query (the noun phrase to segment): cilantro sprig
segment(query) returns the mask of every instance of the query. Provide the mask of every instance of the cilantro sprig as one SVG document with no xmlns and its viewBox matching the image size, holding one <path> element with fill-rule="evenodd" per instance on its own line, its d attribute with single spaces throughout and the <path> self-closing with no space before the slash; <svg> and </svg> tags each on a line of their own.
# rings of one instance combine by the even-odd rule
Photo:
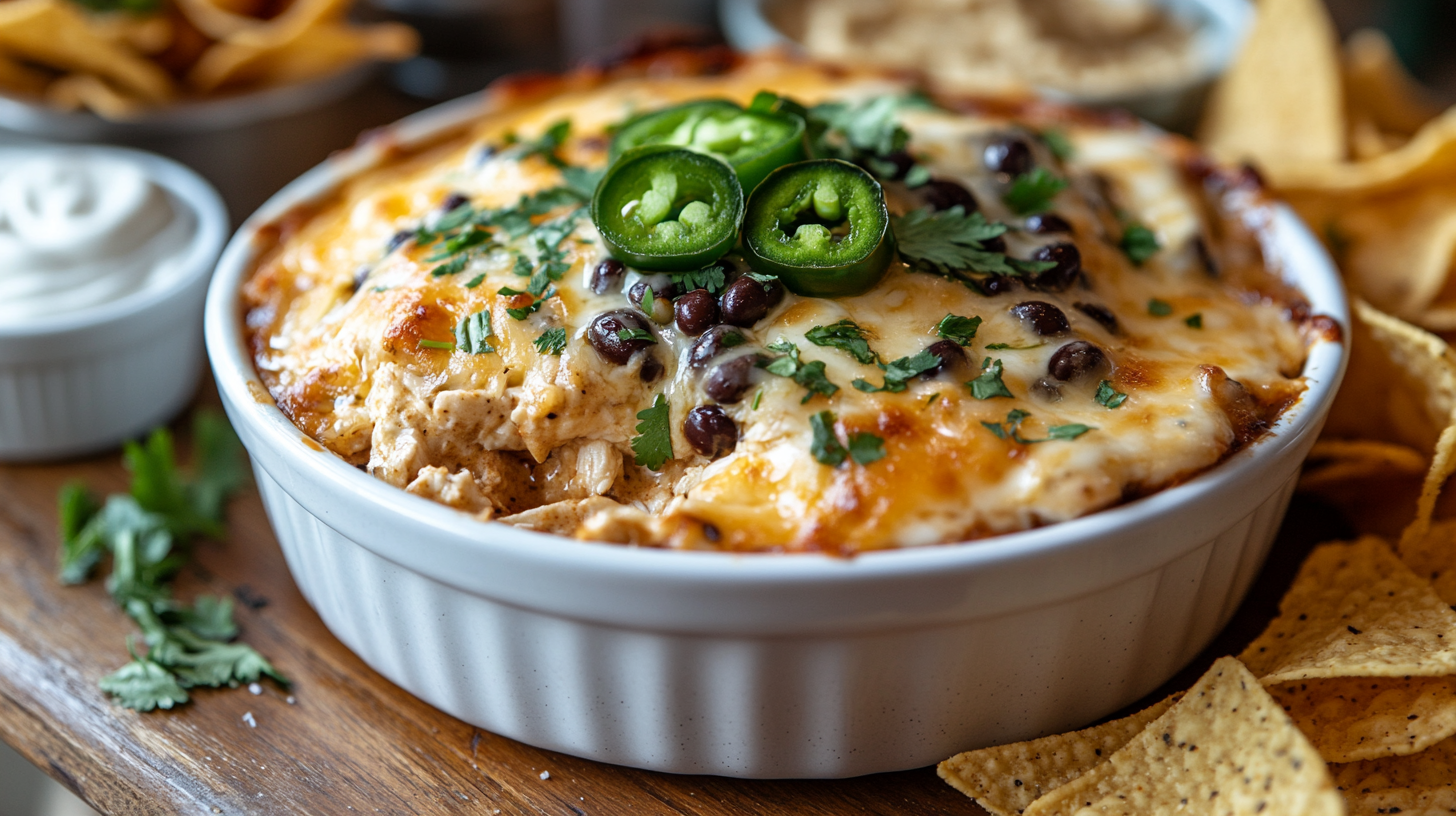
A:
<svg viewBox="0 0 1456 816">
<path fill-rule="evenodd" d="M 233 685 L 270 677 L 286 687 L 289 681 L 260 654 L 247 645 L 232 642 L 237 635 L 232 599 L 200 595 L 190 606 L 173 598 L 170 582 L 186 560 L 186 546 L 197 536 L 218 537 L 224 533 L 224 507 L 228 498 L 248 482 L 240 445 L 226 421 L 216 412 L 199 412 L 194 418 L 192 436 L 194 454 L 192 473 L 187 477 L 177 468 L 171 434 L 158 428 L 144 443 L 127 443 L 122 458 L 132 474 L 130 493 L 112 495 L 101 505 L 83 484 L 67 484 L 59 495 L 61 545 L 58 576 L 64 584 L 83 584 L 108 552 L 113 559 L 106 586 L 115 601 L 140 627 L 147 650 L 143 654 L 129 638 L 130 662 L 100 681 L 100 687 L 121 706 L 140 711 L 171 708 L 189 701 L 188 688 Z"/>
<path fill-rule="evenodd" d="M 892 225 L 900 256 L 916 271 L 929 271 L 966 281 L 966 274 L 1011 276 L 1015 277 L 1041 272 L 1056 266 L 1053 262 L 1024 260 L 1009 257 L 1003 252 L 986 249 L 986 242 L 1003 235 L 1009 228 L 1004 224 L 988 221 L 979 211 L 967 215 L 962 206 L 957 205 L 943 211 L 933 212 L 927 208 L 918 209 L 901 216 L 892 216 Z"/>
<path fill-rule="evenodd" d="M 653 405 L 637 413 L 636 418 L 640 420 L 635 429 L 637 434 L 631 442 L 636 464 L 646 467 L 654 471 L 660 471 L 665 462 L 673 458 L 670 421 L 670 404 L 663 394 L 659 393 L 655 398 Z"/>
</svg>

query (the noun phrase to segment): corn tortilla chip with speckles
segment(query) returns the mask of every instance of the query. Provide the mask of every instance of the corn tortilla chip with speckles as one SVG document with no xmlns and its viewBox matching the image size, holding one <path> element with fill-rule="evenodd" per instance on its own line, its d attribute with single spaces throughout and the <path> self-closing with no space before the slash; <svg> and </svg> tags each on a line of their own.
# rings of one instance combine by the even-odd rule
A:
<svg viewBox="0 0 1456 816">
<path fill-rule="evenodd" d="M 1444 603 L 1456 606 L 1456 520 L 1443 520 L 1432 523 L 1421 537 L 1410 541 L 1403 541 L 1400 554 L 1402 559 L 1416 574 L 1429 581 Z"/>
<path fill-rule="evenodd" d="M 1456 738 L 1450 738 L 1414 755 L 1335 765 L 1330 768 L 1338 788 L 1343 792 L 1351 816 L 1370 816 L 1399 813 L 1409 816 L 1456 813 Z"/>
<path fill-rule="evenodd" d="M 1456 674 L 1456 615 L 1425 580 L 1413 573 L 1381 539 L 1368 536 L 1352 543 L 1332 543 L 1319 546 L 1307 558 L 1280 605 L 1280 614 L 1239 657 L 1265 685 L 1324 678 L 1365 677 L 1442 676 Z"/>
<path fill-rule="evenodd" d="M 1109 757 L 1135 736 L 1150 722 L 1162 715 L 1180 695 L 1175 695 L 1133 715 L 1079 731 L 962 753 L 940 763 L 937 770 L 941 778 L 995 816 L 1016 816 L 1042 795 L 1073 780 Z"/>
<path fill-rule="evenodd" d="M 1344 803 L 1318 753 L 1242 663 L 1233 658 L 1222 658 L 1171 708 L 1100 765 L 1036 801 L 1026 811 L 1026 816 L 1168 814 L 1231 816 L 1285 814 L 1332 816 L 1345 813 Z"/>
<path fill-rule="evenodd" d="M 1329 762 L 1351 762 L 1419 752 L 1456 734 L 1456 677 L 1414 678 L 1351 678 L 1285 683 L 1268 689 Z"/>
</svg>

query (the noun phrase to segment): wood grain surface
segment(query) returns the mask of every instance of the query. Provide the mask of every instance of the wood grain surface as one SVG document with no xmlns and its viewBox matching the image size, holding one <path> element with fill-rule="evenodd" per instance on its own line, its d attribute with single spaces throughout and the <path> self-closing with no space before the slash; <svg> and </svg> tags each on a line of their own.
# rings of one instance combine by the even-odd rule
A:
<svg viewBox="0 0 1456 816">
<path fill-rule="evenodd" d="M 172 711 L 140 714 L 110 705 L 96 681 L 126 662 L 125 639 L 135 629 L 111 601 L 99 579 L 80 587 L 63 587 L 54 577 L 57 545 L 55 496 L 63 482 L 80 478 L 100 492 L 123 491 L 128 479 L 116 453 L 57 465 L 0 465 L 0 735 L 23 755 L 105 814 L 576 814 L 982 814 L 974 804 L 942 783 L 931 768 L 838 781 L 753 781 L 669 775 L 610 766 L 535 748 L 482 731 L 433 709 L 372 671 L 333 637 L 296 590 L 256 493 L 251 490 L 231 505 L 227 540 L 200 543 L 176 584 L 179 598 L 203 592 L 233 596 L 243 636 L 296 682 L 291 693 L 265 682 L 260 696 L 243 689 L 195 691 L 193 702 Z M 1268 621 L 1303 555 L 1313 543 L 1341 535 L 1337 514 L 1298 498 L 1269 563 L 1235 621 L 1211 648 L 1167 687 L 1187 687 L 1217 655 L 1236 652 Z"/>
</svg>

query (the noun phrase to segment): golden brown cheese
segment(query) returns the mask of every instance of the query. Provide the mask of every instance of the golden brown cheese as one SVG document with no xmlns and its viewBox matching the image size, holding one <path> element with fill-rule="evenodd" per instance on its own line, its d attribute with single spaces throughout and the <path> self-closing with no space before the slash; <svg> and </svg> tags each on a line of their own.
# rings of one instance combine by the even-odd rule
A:
<svg viewBox="0 0 1456 816">
<path fill-rule="evenodd" d="M 810 65 L 755 58 L 717 76 L 639 77 L 576 83 L 561 93 L 485 115 L 468 134 L 357 176 L 328 201 L 287 221 L 245 289 L 257 367 L 281 408 L 312 438 L 388 483 L 487 519 L 607 541 L 738 550 L 849 552 L 971 539 L 1071 519 L 1188 479 L 1258 434 L 1302 389 L 1304 302 L 1265 268 L 1254 232 L 1223 206 L 1231 198 L 1258 199 L 1250 186 L 1200 166 L 1184 143 L 1133 125 L 1112 126 L 1043 105 L 965 104 L 963 113 L 907 108 L 900 113 L 914 152 L 937 175 L 970 188 L 988 219 L 1023 225 L 1000 201 L 1004 186 L 981 163 L 986 140 L 1016 128 L 1056 125 L 1076 148 L 1062 169 L 1073 185 L 1055 198 L 1055 212 L 1073 225 L 1072 237 L 1008 232 L 1008 253 L 1019 258 L 1054 240 L 1076 241 L 1086 281 L 1063 292 L 1013 290 L 994 296 L 896 262 L 882 283 L 865 295 L 831 300 L 788 296 L 714 364 L 784 341 L 796 343 L 805 361 L 822 361 L 838 393 L 808 400 L 798 383 L 757 370 L 750 395 L 724 409 L 740 428 L 736 449 L 713 462 L 695 452 L 681 432 L 687 411 L 704 403 L 703 370 L 686 362 L 693 338 L 662 324 L 651 357 L 666 368 L 656 379 L 642 369 L 644 354 L 621 366 L 606 361 L 582 335 L 594 315 L 627 306 L 623 291 L 591 292 L 591 272 L 606 255 L 588 216 L 563 244 L 570 267 L 543 309 L 518 320 L 506 313 L 533 298 L 497 294 L 502 287 L 524 288 L 515 256 L 537 257 L 528 240 L 482 253 L 458 274 L 431 275 L 437 264 L 407 234 L 436 220 L 450 195 L 493 209 L 562 183 L 561 172 L 540 157 L 500 148 L 512 138 L 533 139 L 562 118 L 573 124 L 561 155 L 574 165 L 604 164 L 608 128 L 637 112 L 708 96 L 746 101 L 766 87 L 810 104 L 906 90 L 881 76 L 849 76 Z M 947 314 L 983 318 L 964 369 L 910 381 L 902 393 L 864 393 L 850 386 L 856 378 L 882 382 L 880 369 L 804 339 L 808 330 L 846 318 L 858 323 L 884 361 L 914 355 L 939 339 L 933 327 Z M 811 414 L 833 410 L 841 440 L 863 431 L 883 438 L 885 457 L 868 465 L 822 466 L 811 454 Z M 638 416 L 661 393 L 670 402 L 673 458 L 657 473 L 635 464 L 631 447 Z M 1106 374 L 1075 384 L 1047 379 L 1048 360 L 1073 339 L 1095 343 L 1111 362 Z M 472 354 L 420 345 L 449 343 L 459 319 L 485 309 L 492 315 L 494 353 Z M 1072 326 L 1068 335 L 1039 337 L 1010 308 L 1030 299 L 1060 307 Z M 1151 227 L 1164 249 L 1139 268 L 1117 246 L 1123 224 L 1131 220 Z M 1072 440 L 1027 444 L 991 432 L 1014 409 L 1030 413 L 1019 428 L 1022 439 L 1042 439 L 1050 426 L 1082 423 L 1093 429 Z M 976 399 L 966 384 L 991 360 L 1000 360 L 1011 398 Z M 565 328 L 569 340 L 561 356 L 542 353 L 532 342 L 551 328 Z M 890 181 L 885 192 L 895 212 L 919 206 L 916 191 Z M 1128 398 L 1114 409 L 1093 398 L 1102 379 Z M 1115 331 L 1093 317 L 1086 303 L 1115 315 Z M 1172 307 L 1167 316 L 1149 313 L 1154 298 Z M 536 219 L 560 218 L 568 206 Z"/>
</svg>

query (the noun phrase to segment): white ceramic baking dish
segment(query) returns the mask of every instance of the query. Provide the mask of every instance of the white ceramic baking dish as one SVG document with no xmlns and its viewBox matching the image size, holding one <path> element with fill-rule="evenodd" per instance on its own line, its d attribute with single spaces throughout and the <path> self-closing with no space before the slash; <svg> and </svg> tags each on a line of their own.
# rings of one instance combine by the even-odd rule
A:
<svg viewBox="0 0 1456 816">
<path fill-rule="evenodd" d="M 257 480 L 289 565 L 302 591 L 334 633 L 373 667 L 420 698 L 468 722 L 527 743 L 609 762 L 673 772 L 756 777 L 839 777 L 925 766 L 961 750 L 1078 727 L 1150 692 L 1196 655 L 1229 619 L 1262 564 L 1344 370 L 1345 349 L 1339 342 L 1317 342 L 1305 367 L 1309 388 L 1268 436 L 1187 484 L 1076 521 L 966 544 L 875 553 L 853 558 L 665 551 L 577 541 L 476 520 L 376 480 L 308 441 L 268 398 L 245 348 L 239 288 L 254 261 L 257 229 L 377 159 L 391 145 L 443 131 L 473 115 L 479 100 L 462 100 L 401 122 L 392 136 L 336 157 L 288 186 L 243 226 L 224 253 L 210 292 L 206 318 L 207 343 L 224 404 L 254 462 Z M 1318 243 L 1288 210 L 1278 209 L 1270 227 L 1269 250 L 1318 311 L 1347 326 L 1347 305 L 1335 270 Z"/>
<path fill-rule="evenodd" d="M 217 192 L 196 173 L 175 162 L 150 153 L 116 147 L 82 146 L 71 148 L 45 147 L 47 151 L 75 150 L 113 155 L 141 164 L 149 178 L 168 193 L 177 209 L 196 222 L 193 235 L 169 277 L 99 306 L 16 324 L 0 324 L 0 460 L 19 461 L 66 457 L 96 452 L 137 436 L 175 416 L 192 397 L 203 369 L 201 312 L 208 281 L 229 229 L 226 210 Z"/>
</svg>

